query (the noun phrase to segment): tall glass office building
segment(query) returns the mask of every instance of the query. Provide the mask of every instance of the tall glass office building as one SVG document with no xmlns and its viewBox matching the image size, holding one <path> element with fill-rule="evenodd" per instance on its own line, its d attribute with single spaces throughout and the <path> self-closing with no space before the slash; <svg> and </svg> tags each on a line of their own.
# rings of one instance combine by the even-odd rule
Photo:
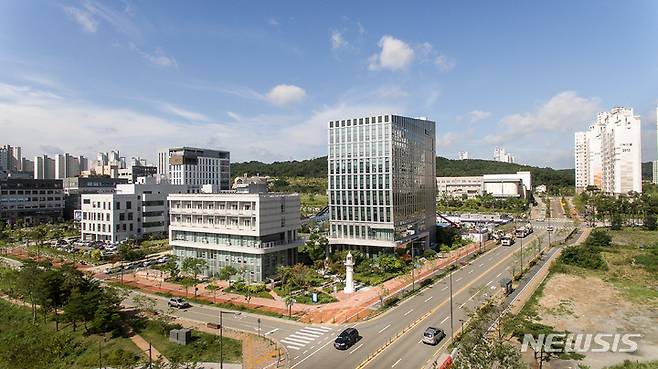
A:
<svg viewBox="0 0 658 369">
<path fill-rule="evenodd" d="M 328 186 L 330 221 L 330 231 L 329 240 L 331 245 L 340 245 L 352 248 L 357 247 L 370 254 L 374 254 L 397 247 L 403 247 L 412 242 L 422 242 L 427 247 L 435 238 L 436 211 L 435 122 L 424 119 L 417 119 L 393 115 L 381 115 L 367 117 L 330 121 L 328 132 Z"/>
</svg>

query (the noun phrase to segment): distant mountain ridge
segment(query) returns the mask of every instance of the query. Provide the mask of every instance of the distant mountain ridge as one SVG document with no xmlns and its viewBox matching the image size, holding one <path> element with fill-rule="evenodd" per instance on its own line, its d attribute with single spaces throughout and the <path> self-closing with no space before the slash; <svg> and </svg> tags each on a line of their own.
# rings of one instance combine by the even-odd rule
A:
<svg viewBox="0 0 658 369">
<path fill-rule="evenodd" d="M 490 174 L 513 173 L 520 171 L 531 171 L 533 178 L 533 185 L 545 184 L 562 187 L 574 186 L 575 177 L 573 169 L 562 169 L 542 168 L 533 166 L 477 159 L 461 160 L 455 160 L 437 156 L 436 162 L 437 168 L 437 176 L 464 176 Z M 312 159 L 287 161 L 268 163 L 253 161 L 231 164 L 231 175 L 236 176 L 246 173 L 253 175 L 257 174 L 278 177 L 296 177 L 327 178 L 327 156 Z"/>
</svg>

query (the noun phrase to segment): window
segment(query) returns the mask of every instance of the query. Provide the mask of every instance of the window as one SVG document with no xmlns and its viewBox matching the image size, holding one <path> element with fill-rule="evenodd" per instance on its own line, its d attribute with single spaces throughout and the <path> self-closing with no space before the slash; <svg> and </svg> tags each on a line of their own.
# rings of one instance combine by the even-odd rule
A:
<svg viewBox="0 0 658 369">
<path fill-rule="evenodd" d="M 116 209 L 119 210 L 121 209 L 120 204 L 120 202 L 116 202 Z"/>
<path fill-rule="evenodd" d="M 127 201 L 126 204 L 126 209 L 132 209 L 132 203 L 131 201 Z"/>
</svg>

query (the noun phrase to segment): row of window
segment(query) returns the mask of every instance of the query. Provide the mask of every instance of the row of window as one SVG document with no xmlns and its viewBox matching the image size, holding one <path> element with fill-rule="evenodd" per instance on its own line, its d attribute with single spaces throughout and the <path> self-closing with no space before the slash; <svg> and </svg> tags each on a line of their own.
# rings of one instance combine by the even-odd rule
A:
<svg viewBox="0 0 658 369">
<path fill-rule="evenodd" d="M 369 222 L 390 223 L 392 220 L 392 211 L 391 207 L 374 207 L 352 206 L 331 206 L 331 221 L 354 221 Z"/>
<path fill-rule="evenodd" d="M 51 190 L 2 190 L 0 193 L 3 195 L 28 195 L 33 194 L 31 195 L 42 194 L 61 194 L 61 190 L 57 191 Z"/>
<path fill-rule="evenodd" d="M 339 224 L 331 224 L 331 228 L 330 230 L 332 238 L 360 239 L 364 239 L 386 241 L 394 241 L 394 233 L 392 229 L 375 229 L 365 225 Z"/>
<path fill-rule="evenodd" d="M 329 160 L 329 175 L 352 174 L 386 173 L 390 173 L 390 161 L 389 157 L 380 157 L 378 158 L 345 159 L 339 160 Z"/>
<path fill-rule="evenodd" d="M 371 206 L 369 205 L 387 206 L 391 205 L 391 192 L 387 190 L 377 191 L 372 191 L 368 190 L 366 191 L 329 191 L 329 204 L 334 205 L 348 205 Z"/>
</svg>

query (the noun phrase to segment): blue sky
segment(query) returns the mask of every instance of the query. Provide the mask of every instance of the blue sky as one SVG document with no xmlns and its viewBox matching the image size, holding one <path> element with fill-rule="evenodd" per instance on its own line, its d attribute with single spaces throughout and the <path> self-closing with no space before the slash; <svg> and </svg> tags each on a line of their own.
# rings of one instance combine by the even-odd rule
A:
<svg viewBox="0 0 658 369">
<path fill-rule="evenodd" d="M 303 159 L 326 155 L 326 125 L 329 120 L 387 112 L 427 117 L 437 122 L 437 154 L 454 158 L 461 149 L 476 158 L 491 158 L 496 144 L 514 153 L 520 162 L 543 166 L 573 167 L 573 132 L 586 128 L 598 112 L 618 105 L 634 107 L 643 120 L 643 161 L 656 159 L 656 111 L 658 96 L 658 1 L 556 1 L 534 2 L 507 1 L 419 2 L 254 2 L 66 1 L 8 1 L 0 3 L 0 142 L 22 146 L 27 155 L 65 151 L 89 155 L 117 147 L 125 155 L 154 159 L 157 148 L 186 145 L 230 149 L 234 161 Z"/>
</svg>

